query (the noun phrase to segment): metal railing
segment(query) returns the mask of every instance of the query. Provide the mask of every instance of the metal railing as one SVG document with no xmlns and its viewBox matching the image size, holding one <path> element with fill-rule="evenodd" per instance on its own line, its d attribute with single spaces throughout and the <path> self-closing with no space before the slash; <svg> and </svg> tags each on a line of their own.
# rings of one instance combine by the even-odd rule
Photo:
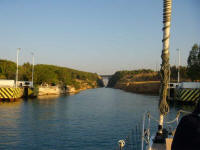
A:
<svg viewBox="0 0 200 150">
<path fill-rule="evenodd" d="M 143 115 L 143 117 L 142 122 L 140 122 L 136 125 L 134 129 L 132 129 L 128 136 L 125 139 L 121 140 L 118 141 L 118 145 L 117 150 L 144 150 L 148 148 L 146 147 L 151 147 L 153 143 L 153 138 L 155 133 L 155 129 L 156 129 L 159 122 L 155 117 L 150 114 L 150 112 L 145 112 Z M 192 113 L 187 111 L 181 110 L 180 109 L 177 113 L 175 118 L 169 121 L 164 122 L 164 127 L 169 131 L 169 135 L 173 136 L 173 134 L 178 124 L 181 113 Z M 154 129 L 154 131 L 153 132 L 152 130 Z M 151 134 L 151 130 L 152 133 L 154 134 Z"/>
</svg>

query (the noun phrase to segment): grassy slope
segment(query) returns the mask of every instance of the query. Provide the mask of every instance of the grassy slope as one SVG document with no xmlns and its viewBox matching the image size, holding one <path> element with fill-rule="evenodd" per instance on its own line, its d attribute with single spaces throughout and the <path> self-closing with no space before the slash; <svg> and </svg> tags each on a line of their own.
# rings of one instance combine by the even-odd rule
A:
<svg viewBox="0 0 200 150">
<path fill-rule="evenodd" d="M 37 64 L 39 65 L 35 65 L 34 78 L 34 83 L 38 85 L 45 83 L 52 84 L 63 85 L 69 85 L 74 87 L 77 89 L 79 89 L 85 86 L 93 88 L 95 87 L 102 86 L 102 82 L 100 78 L 97 74 L 88 72 L 80 71 L 73 69 L 58 66 L 42 64 Z M 0 60 L 0 79 L 15 79 L 16 67 L 16 63 L 6 60 Z M 28 63 L 26 63 L 21 66 L 19 66 L 19 80 L 30 81 L 31 81 L 32 75 L 32 65 Z"/>
</svg>

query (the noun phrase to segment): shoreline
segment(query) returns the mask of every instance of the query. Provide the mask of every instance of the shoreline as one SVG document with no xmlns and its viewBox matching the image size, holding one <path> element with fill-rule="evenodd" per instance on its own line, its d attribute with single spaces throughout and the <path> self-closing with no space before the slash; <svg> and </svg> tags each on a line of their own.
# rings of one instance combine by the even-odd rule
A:
<svg viewBox="0 0 200 150">
<path fill-rule="evenodd" d="M 71 87 L 69 88 L 68 86 L 68 89 L 64 90 L 62 88 L 58 87 L 41 87 L 39 88 L 39 92 L 37 96 L 38 97 L 53 96 L 68 95 L 74 95 L 86 90 L 98 88 L 101 88 L 99 87 L 88 87 L 77 89 L 73 88 L 75 87 Z"/>
</svg>

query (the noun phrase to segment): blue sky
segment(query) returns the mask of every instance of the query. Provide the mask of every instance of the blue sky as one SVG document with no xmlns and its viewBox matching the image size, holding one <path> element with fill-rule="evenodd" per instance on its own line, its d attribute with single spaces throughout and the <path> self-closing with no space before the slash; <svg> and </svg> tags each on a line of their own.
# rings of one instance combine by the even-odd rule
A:
<svg viewBox="0 0 200 150">
<path fill-rule="evenodd" d="M 162 47 L 162 0 L 71 0 L 0 0 L 0 59 L 7 59 L 16 61 L 16 49 L 21 46 L 20 59 L 20 63 L 31 61 L 31 57 L 30 53 L 32 50 L 35 54 L 36 63 L 59 65 L 90 72 L 96 72 L 100 74 L 111 74 L 118 70 L 129 70 L 143 68 L 159 69 L 161 58 L 160 58 Z M 200 43 L 200 18 L 199 14 L 200 0 L 173 0 L 173 5 L 170 46 L 170 61 L 172 65 L 177 63 L 178 55 L 176 49 L 181 48 L 181 64 L 186 65 L 189 52 L 194 43 Z"/>
</svg>

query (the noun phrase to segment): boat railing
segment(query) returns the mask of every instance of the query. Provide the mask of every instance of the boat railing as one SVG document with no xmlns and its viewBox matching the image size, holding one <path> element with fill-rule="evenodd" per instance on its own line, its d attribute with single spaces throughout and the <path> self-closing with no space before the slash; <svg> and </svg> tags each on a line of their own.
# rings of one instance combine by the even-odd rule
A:
<svg viewBox="0 0 200 150">
<path fill-rule="evenodd" d="M 121 140 L 119 140 L 117 150 L 145 150 L 152 146 L 154 137 L 155 137 L 156 132 L 159 121 L 157 118 L 150 114 L 152 113 L 149 112 L 145 112 L 143 115 L 142 122 L 139 122 L 131 131 L 125 139 Z M 164 128 L 168 131 L 169 135 L 169 136 L 173 137 L 174 134 L 177 126 L 178 125 L 181 114 L 185 114 L 192 113 L 187 111 L 181 110 L 180 109 L 177 113 L 175 118 L 169 121 L 165 121 L 164 124 Z"/>
</svg>

